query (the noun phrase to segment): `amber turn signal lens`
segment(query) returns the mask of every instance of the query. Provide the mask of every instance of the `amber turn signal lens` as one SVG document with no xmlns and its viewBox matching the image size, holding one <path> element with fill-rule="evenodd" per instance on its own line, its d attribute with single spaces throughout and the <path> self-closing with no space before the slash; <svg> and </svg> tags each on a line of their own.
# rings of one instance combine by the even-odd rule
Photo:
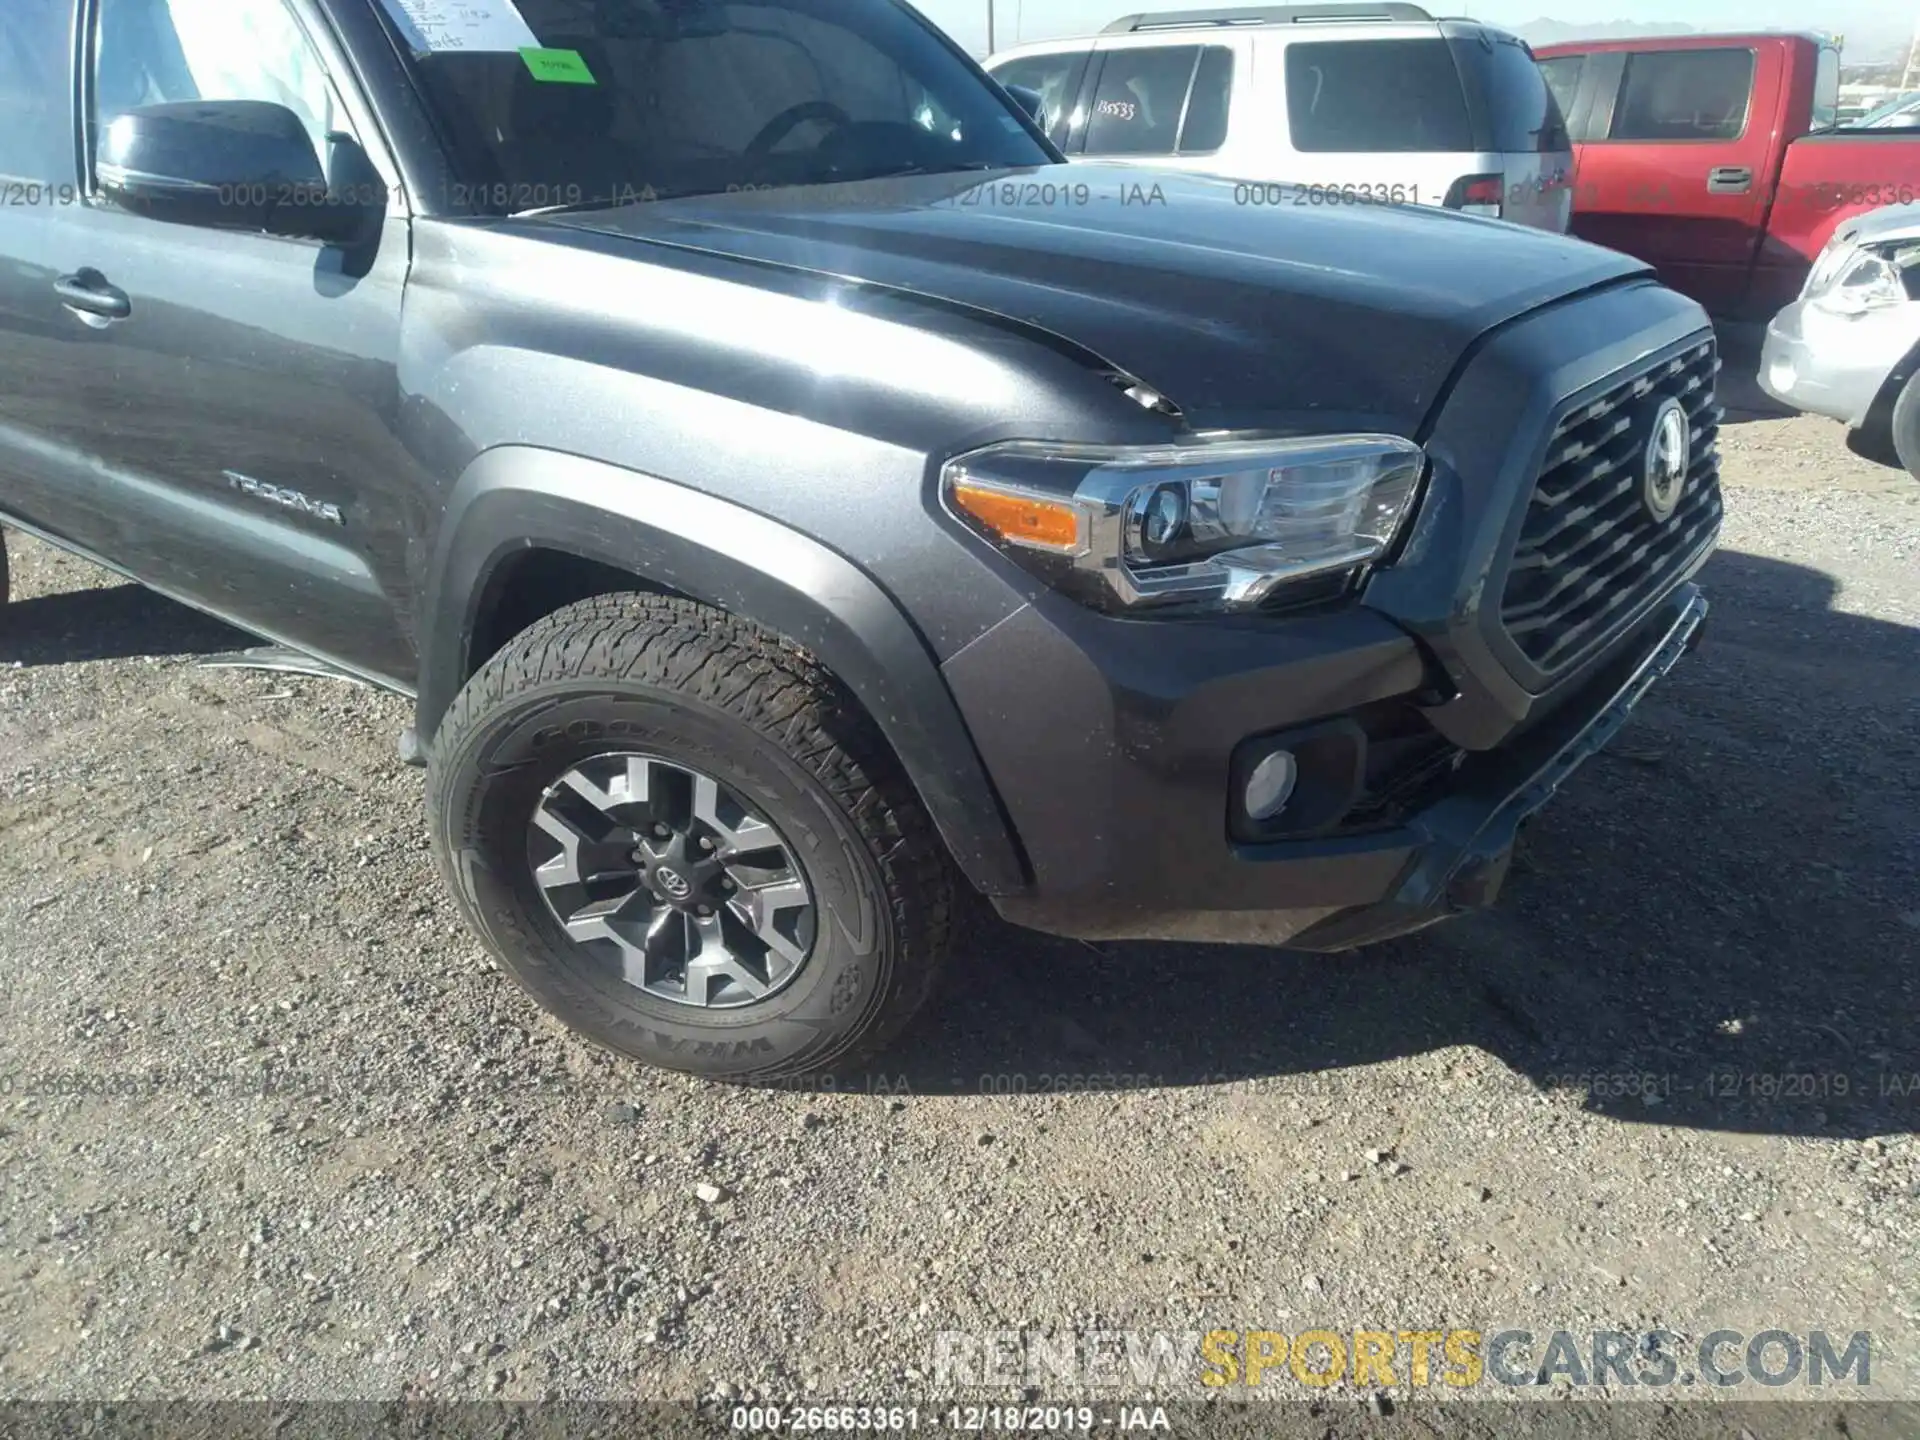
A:
<svg viewBox="0 0 1920 1440">
<path fill-rule="evenodd" d="M 1079 513 L 1068 504 L 987 488 L 964 482 L 955 482 L 951 491 L 954 504 L 995 536 L 1010 543 L 1074 554 L 1080 549 Z"/>
</svg>

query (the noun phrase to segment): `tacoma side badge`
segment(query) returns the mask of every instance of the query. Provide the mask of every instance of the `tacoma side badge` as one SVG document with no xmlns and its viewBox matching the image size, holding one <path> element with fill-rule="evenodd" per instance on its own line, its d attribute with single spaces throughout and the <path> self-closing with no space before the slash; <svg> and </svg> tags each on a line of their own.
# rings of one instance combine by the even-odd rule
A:
<svg viewBox="0 0 1920 1440">
<path fill-rule="evenodd" d="M 336 525 L 345 525 L 344 515 L 338 505 L 314 500 L 298 491 L 269 484 L 235 471 L 227 470 L 222 473 L 232 488 L 251 497 L 316 517 Z"/>
</svg>

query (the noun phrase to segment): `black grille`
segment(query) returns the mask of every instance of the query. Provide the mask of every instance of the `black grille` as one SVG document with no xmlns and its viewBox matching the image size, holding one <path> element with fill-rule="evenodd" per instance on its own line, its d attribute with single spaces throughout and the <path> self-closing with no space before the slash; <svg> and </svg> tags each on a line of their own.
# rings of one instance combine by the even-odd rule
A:
<svg viewBox="0 0 1920 1440">
<path fill-rule="evenodd" d="M 1595 645 L 1657 600 L 1715 532 L 1722 516 L 1716 435 L 1722 411 L 1714 398 L 1719 359 L 1710 337 L 1613 386 L 1602 395 L 1563 416 L 1553 433 L 1511 562 L 1502 603 L 1502 621 L 1519 650 L 1544 674 L 1554 674 L 1585 658 Z M 1644 456 L 1654 409 L 1669 395 L 1682 403 L 1690 420 L 1692 461 L 1678 507 L 1665 521 L 1656 520 L 1643 501 Z"/>
</svg>

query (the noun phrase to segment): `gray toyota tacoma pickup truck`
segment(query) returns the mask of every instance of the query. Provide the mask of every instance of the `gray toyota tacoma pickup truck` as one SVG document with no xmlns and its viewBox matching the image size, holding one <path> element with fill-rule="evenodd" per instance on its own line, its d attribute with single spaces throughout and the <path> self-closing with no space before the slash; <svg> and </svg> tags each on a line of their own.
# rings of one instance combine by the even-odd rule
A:
<svg viewBox="0 0 1920 1440">
<path fill-rule="evenodd" d="M 1016 923 L 1058 933 L 1351 949 L 1492 900 L 1520 826 L 1691 644 L 1706 608 L 1692 581 L 1719 532 L 1714 342 L 1704 314 L 1621 254 L 1475 217 L 1393 205 L 1237 205 L 1231 181 L 1064 164 L 1025 107 L 911 8 L 881 0 L 7 0 L 0 51 L 0 519 L 326 664 L 412 697 L 438 863 L 477 933 L 539 1001 L 586 1035 L 646 1062 L 756 1080 L 853 1065 L 891 1041 L 932 991 L 969 891 Z"/>
</svg>

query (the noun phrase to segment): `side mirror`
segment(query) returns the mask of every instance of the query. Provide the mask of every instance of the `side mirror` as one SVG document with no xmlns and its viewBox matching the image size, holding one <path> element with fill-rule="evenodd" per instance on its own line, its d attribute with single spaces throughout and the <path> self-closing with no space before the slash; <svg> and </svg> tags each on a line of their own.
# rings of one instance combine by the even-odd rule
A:
<svg viewBox="0 0 1920 1440">
<path fill-rule="evenodd" d="M 376 234 L 387 203 L 387 190 L 362 148 L 347 135 L 330 135 L 333 183 L 323 170 L 305 126 L 290 109 L 273 103 L 250 101 L 191 101 L 141 106 L 113 118 L 101 139 L 96 170 L 101 192 L 119 207 L 151 219 L 206 228 L 260 232 L 352 246 Z"/>
<path fill-rule="evenodd" d="M 1029 115 L 1044 130 L 1047 126 L 1044 97 L 1041 92 L 1030 87 L 1018 85 L 1006 85 L 1005 90 Z"/>
</svg>

